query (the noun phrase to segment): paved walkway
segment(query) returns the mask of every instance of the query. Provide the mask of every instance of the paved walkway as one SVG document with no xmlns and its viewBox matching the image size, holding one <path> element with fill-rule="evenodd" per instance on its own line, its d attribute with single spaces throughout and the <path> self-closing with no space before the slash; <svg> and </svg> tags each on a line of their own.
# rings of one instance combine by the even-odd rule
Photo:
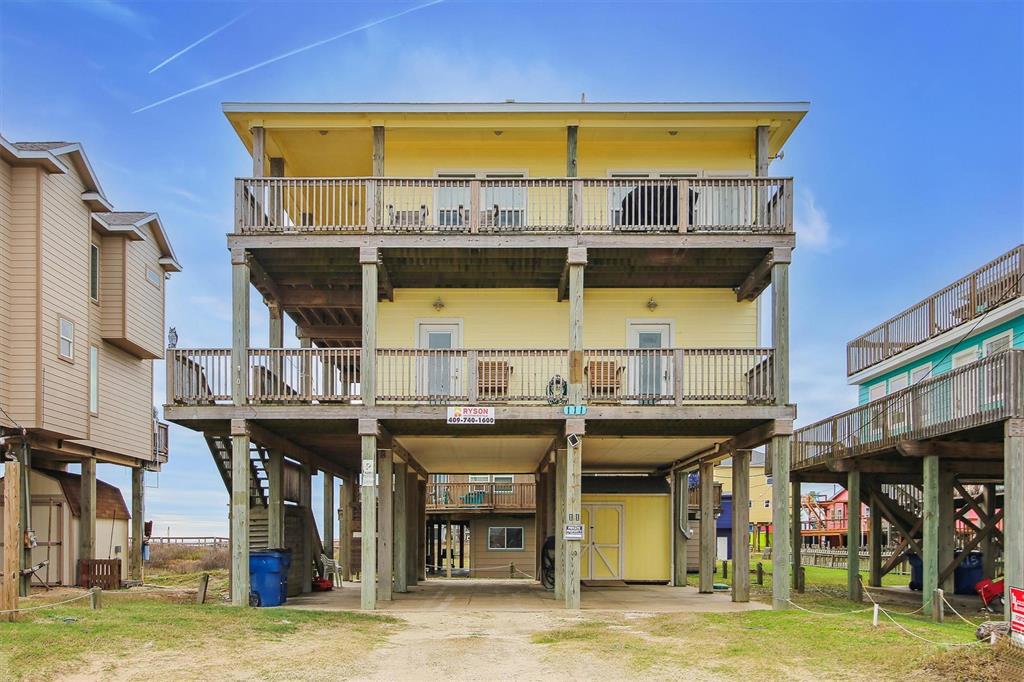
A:
<svg viewBox="0 0 1024 682">
<path fill-rule="evenodd" d="M 563 607 L 554 600 L 553 593 L 544 590 L 539 583 L 529 580 L 489 579 L 432 578 L 411 588 L 407 594 L 395 594 L 392 602 L 378 602 L 379 610 L 392 612 L 415 611 L 496 611 L 517 612 L 562 611 Z M 587 610 L 634 612 L 732 612 L 768 609 L 768 605 L 758 602 L 732 603 L 729 591 L 700 595 L 695 587 L 672 587 L 661 585 L 582 587 L 582 609 Z M 286 607 L 325 610 L 358 610 L 360 606 L 360 583 L 345 583 L 342 587 L 329 592 L 313 593 L 289 598 Z"/>
</svg>

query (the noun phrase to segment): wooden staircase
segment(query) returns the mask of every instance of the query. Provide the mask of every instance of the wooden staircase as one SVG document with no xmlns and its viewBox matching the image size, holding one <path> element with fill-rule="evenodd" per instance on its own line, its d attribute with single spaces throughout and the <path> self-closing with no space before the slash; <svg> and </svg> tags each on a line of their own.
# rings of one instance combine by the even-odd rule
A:
<svg viewBox="0 0 1024 682">
<path fill-rule="evenodd" d="M 267 473 L 269 454 L 266 449 L 254 444 L 250 444 L 250 508 L 267 507 L 269 499 L 268 489 L 269 485 Z M 205 438 L 221 477 L 229 493 L 231 489 L 231 463 L 232 445 L 230 436 L 206 436 Z"/>
</svg>

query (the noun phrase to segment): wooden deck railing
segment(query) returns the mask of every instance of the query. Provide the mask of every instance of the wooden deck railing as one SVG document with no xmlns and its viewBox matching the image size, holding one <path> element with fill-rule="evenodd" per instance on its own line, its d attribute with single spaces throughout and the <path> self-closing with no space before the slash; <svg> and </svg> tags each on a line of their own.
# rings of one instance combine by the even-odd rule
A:
<svg viewBox="0 0 1024 682">
<path fill-rule="evenodd" d="M 276 177 L 235 179 L 236 232 L 242 234 L 281 233 L 476 233 L 673 232 L 792 233 L 792 178 L 690 178 L 686 179 L 548 178 L 463 179 L 368 177 Z"/>
<path fill-rule="evenodd" d="M 1024 245 L 1014 248 L 970 274 L 886 321 L 850 342 L 847 347 L 848 375 L 853 375 L 943 333 L 973 320 L 996 307 L 1012 301 L 1024 295 Z"/>
<path fill-rule="evenodd" d="M 378 402 L 421 404 L 562 404 L 567 400 L 570 352 L 564 349 L 377 349 L 376 381 Z M 636 404 L 771 403 L 773 349 L 757 348 L 715 348 L 711 349 L 616 349 L 582 351 L 584 395 L 589 403 Z M 359 348 L 306 349 L 250 349 L 248 362 L 249 402 L 257 404 L 298 403 L 341 403 L 359 400 Z M 228 349 L 168 349 L 168 402 L 174 404 L 226 404 L 231 402 L 231 357 Z"/>
<path fill-rule="evenodd" d="M 492 510 L 532 510 L 536 507 L 535 484 L 531 482 L 521 483 L 506 483 L 494 482 L 474 483 L 460 482 L 458 483 L 431 483 L 427 485 L 426 505 L 428 511 L 481 509 Z"/>
<path fill-rule="evenodd" d="M 858 456 L 891 449 L 901 441 L 936 437 L 1022 415 L 1022 393 L 1024 389 L 1024 350 L 1009 350 L 925 380 L 897 392 L 797 430 L 794 435 L 791 457 L 792 470 L 801 469 L 823 464 L 830 460 Z"/>
<path fill-rule="evenodd" d="M 153 447 L 154 460 L 159 463 L 163 463 L 167 462 L 169 455 L 169 427 L 167 423 L 154 420 Z"/>
</svg>

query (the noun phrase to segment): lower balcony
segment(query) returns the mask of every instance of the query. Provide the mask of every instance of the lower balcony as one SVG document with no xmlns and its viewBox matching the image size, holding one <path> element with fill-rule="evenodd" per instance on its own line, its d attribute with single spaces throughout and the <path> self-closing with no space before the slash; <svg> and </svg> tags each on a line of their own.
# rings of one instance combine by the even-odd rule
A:
<svg viewBox="0 0 1024 682">
<path fill-rule="evenodd" d="M 595 405 L 773 404 L 773 350 L 769 348 L 658 348 L 654 349 L 588 349 L 576 354 L 564 349 L 377 349 L 375 377 L 377 403 L 443 405 L 480 404 L 567 405 L 570 375 L 578 373 L 585 403 Z M 247 401 L 251 404 L 361 404 L 360 350 L 353 348 L 305 349 L 249 349 Z M 168 349 L 168 404 L 187 405 L 229 404 L 231 400 L 231 349 Z"/>
<path fill-rule="evenodd" d="M 532 511 L 536 509 L 535 483 L 490 482 L 486 483 L 454 482 L 452 483 L 431 483 L 427 485 L 426 498 L 426 511 Z"/>
</svg>

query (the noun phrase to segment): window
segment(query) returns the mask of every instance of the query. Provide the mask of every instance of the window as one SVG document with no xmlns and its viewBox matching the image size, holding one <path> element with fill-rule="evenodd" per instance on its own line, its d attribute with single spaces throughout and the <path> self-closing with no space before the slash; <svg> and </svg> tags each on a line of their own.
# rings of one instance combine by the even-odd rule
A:
<svg viewBox="0 0 1024 682">
<path fill-rule="evenodd" d="M 923 381 L 931 376 L 931 363 L 927 363 L 915 368 L 910 373 L 910 384 L 915 385 Z"/>
<path fill-rule="evenodd" d="M 89 283 L 90 291 L 90 296 L 92 300 L 98 302 L 99 298 L 99 280 L 100 254 L 98 245 L 94 244 L 90 244 L 90 279 Z"/>
<path fill-rule="evenodd" d="M 958 352 L 952 357 L 952 368 L 955 369 L 959 368 L 976 361 L 979 357 L 979 350 L 976 348 L 971 348 Z"/>
<path fill-rule="evenodd" d="M 890 423 L 895 427 L 901 429 L 905 428 L 910 407 L 910 395 L 904 395 L 897 398 L 887 401 L 889 412 Z M 909 379 L 908 374 L 902 374 L 889 379 L 889 388 L 888 393 L 892 394 L 907 388 Z"/>
<path fill-rule="evenodd" d="M 148 282 L 160 289 L 161 283 L 161 278 L 159 274 L 154 270 L 147 267 L 146 270 L 146 277 Z"/>
<path fill-rule="evenodd" d="M 526 187 L 520 183 L 512 182 L 506 184 L 496 182 L 482 184 L 480 200 L 480 222 L 483 227 L 504 226 L 521 227 L 525 221 L 526 205 Z M 469 222 L 469 211 L 471 200 L 469 182 L 454 183 L 440 187 L 435 191 L 436 217 L 438 226 L 457 226 Z M 475 179 L 498 180 L 516 180 L 526 178 L 525 172 L 493 172 L 489 173 L 453 172 L 437 174 L 437 178 L 458 181 L 467 181 Z"/>
<path fill-rule="evenodd" d="M 869 387 L 868 398 L 869 402 L 872 402 L 886 396 L 886 385 L 884 381 Z"/>
<path fill-rule="evenodd" d="M 919 422 L 917 426 L 925 426 L 931 423 L 932 404 L 939 400 L 941 387 L 937 388 L 933 386 L 920 395 L 916 398 Z M 925 380 L 931 378 L 932 366 L 930 362 L 910 370 L 910 379 L 911 385 L 916 385 Z"/>
<path fill-rule="evenodd" d="M 769 508 L 770 506 L 770 500 L 766 499 L 765 501 L 764 499 L 764 506 L 765 508 Z"/>
<path fill-rule="evenodd" d="M 90 366 L 89 367 L 89 405 L 90 413 L 94 415 L 98 414 L 98 403 L 99 393 L 98 376 L 99 368 L 98 349 L 94 346 L 89 349 Z"/>
<path fill-rule="evenodd" d="M 433 474 L 432 477 L 434 483 L 441 484 L 445 484 L 449 482 L 449 474 Z"/>
<path fill-rule="evenodd" d="M 521 527 L 489 527 L 488 532 L 488 550 L 522 550 L 524 546 L 524 529 Z"/>
<path fill-rule="evenodd" d="M 1012 331 L 1009 331 L 989 339 L 984 342 L 984 357 L 989 357 L 1003 351 L 1010 349 L 1012 345 Z"/>
<path fill-rule="evenodd" d="M 986 369 L 982 379 L 985 389 L 984 398 L 987 405 L 993 405 L 1003 400 L 1005 391 L 1004 368 L 997 365 L 989 365 Z M 1012 330 L 989 339 L 984 342 L 984 354 L 986 358 L 1008 350 L 1012 347 Z"/>
<path fill-rule="evenodd" d="M 72 362 L 74 358 L 74 323 L 66 318 L 59 318 L 59 357 Z"/>
<path fill-rule="evenodd" d="M 513 475 L 509 474 L 502 474 L 500 475 L 493 475 L 492 479 L 495 484 L 494 489 L 494 493 L 499 494 L 511 494 L 513 491 Z"/>
</svg>

